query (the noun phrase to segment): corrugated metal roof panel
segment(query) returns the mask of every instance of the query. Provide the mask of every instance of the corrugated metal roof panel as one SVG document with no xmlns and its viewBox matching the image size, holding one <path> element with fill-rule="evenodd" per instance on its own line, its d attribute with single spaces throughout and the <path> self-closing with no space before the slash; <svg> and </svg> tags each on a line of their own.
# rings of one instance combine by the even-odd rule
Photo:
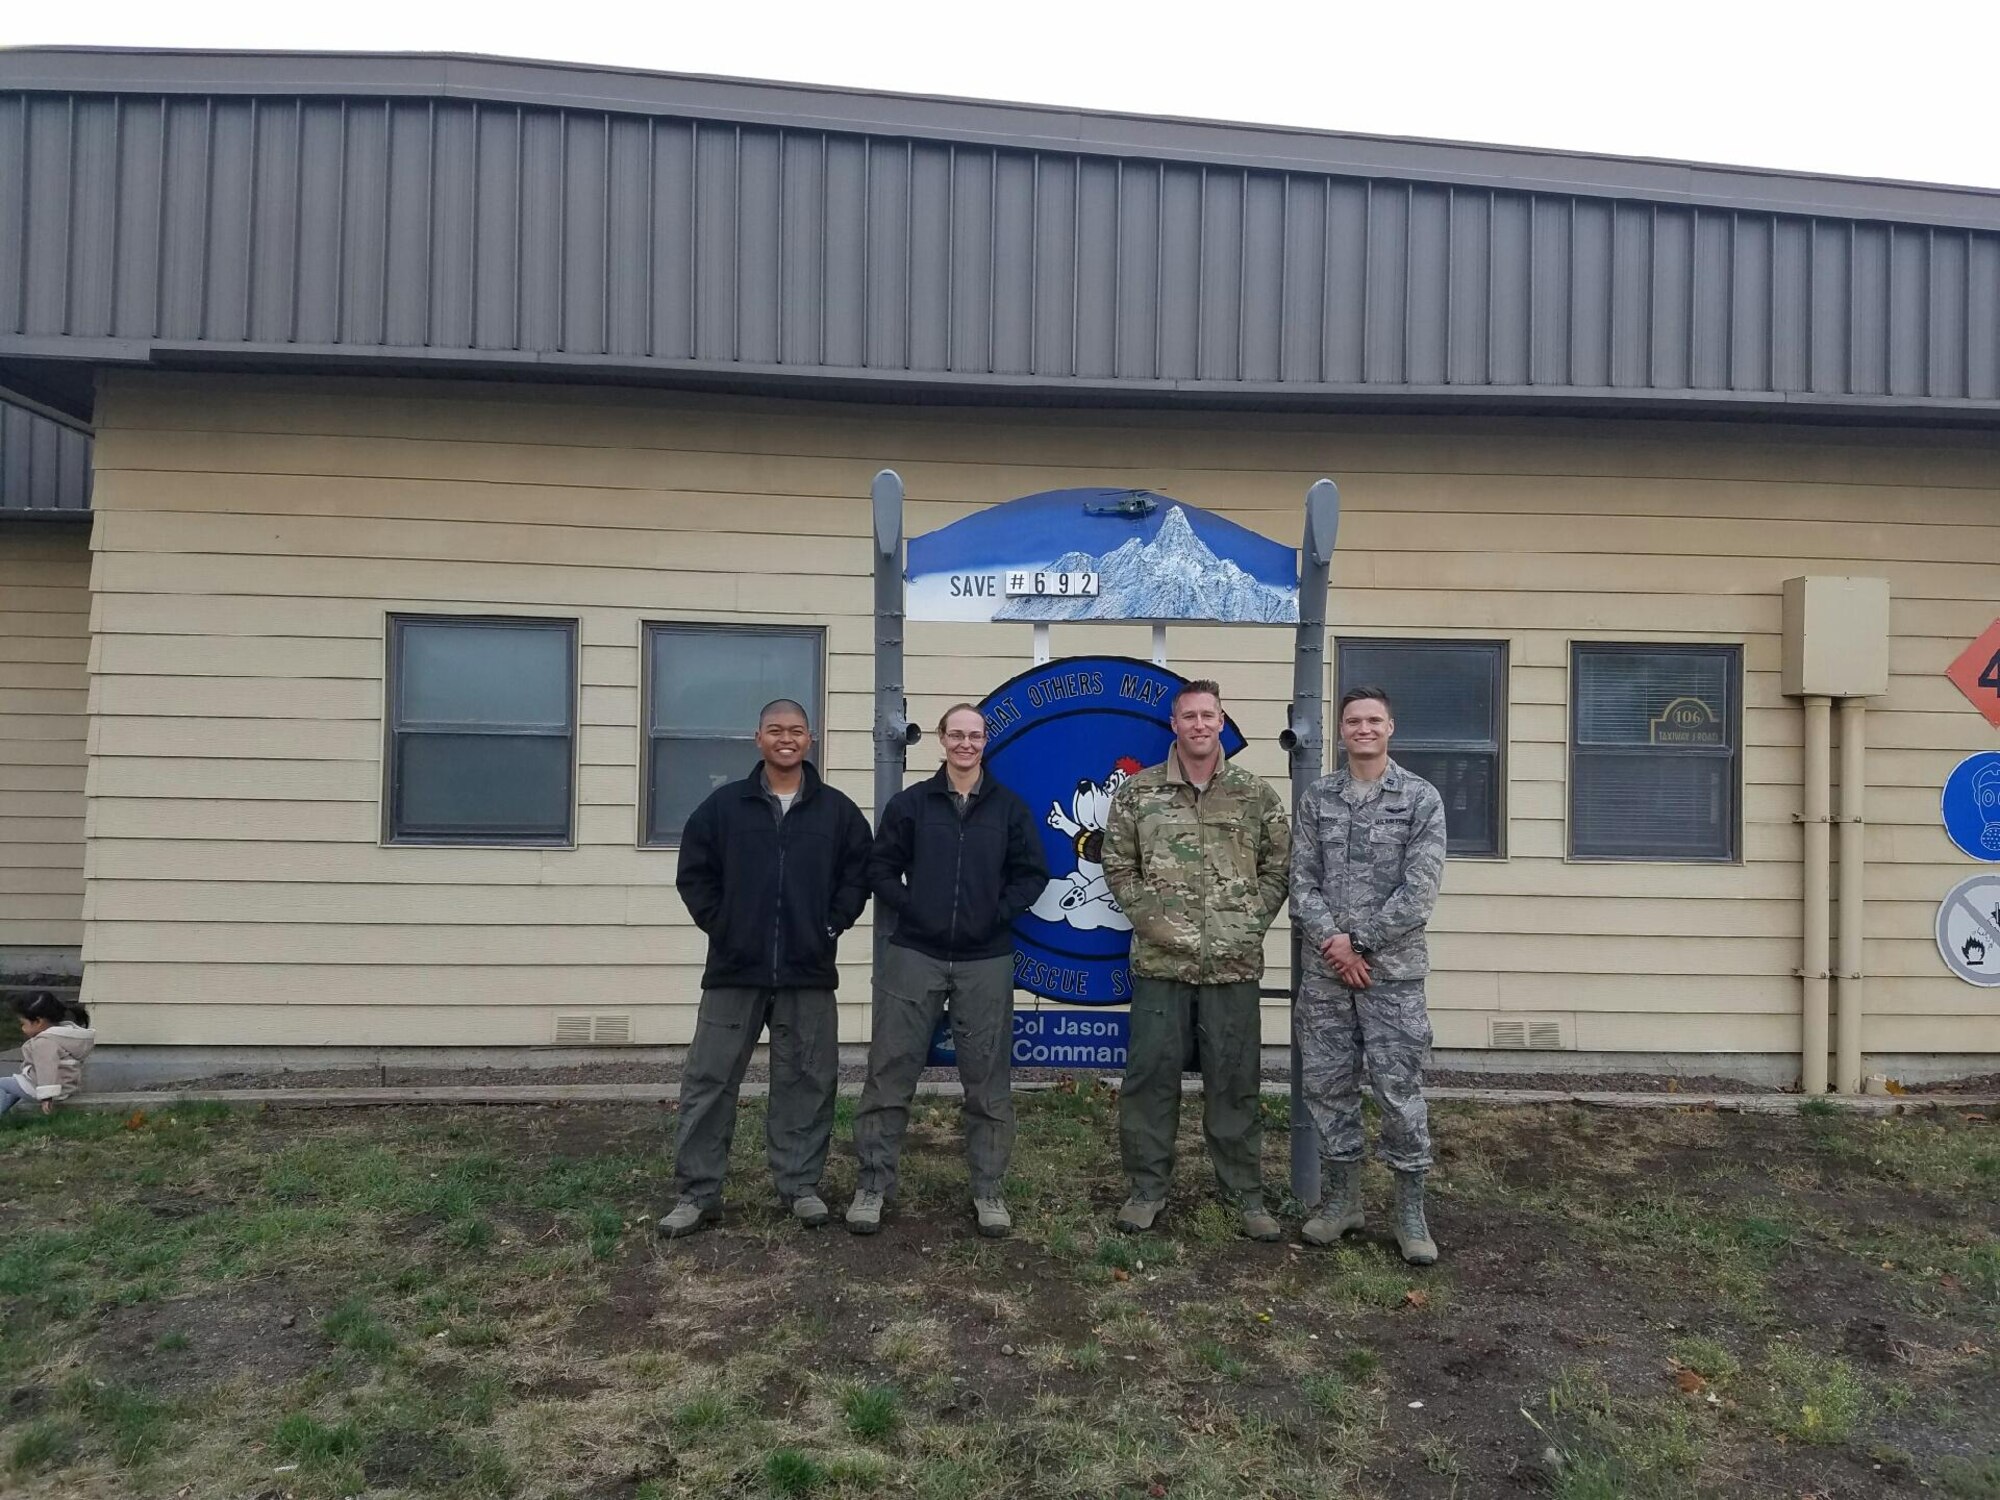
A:
<svg viewBox="0 0 2000 1500">
<path fill-rule="evenodd" d="M 1661 164 L 1156 121 L 1160 144 L 1306 148 L 1359 140 L 1407 172 L 1289 169 L 1107 149 L 1049 149 L 974 138 L 999 107 L 878 96 L 461 60 L 243 58 L 227 88 L 200 66 L 186 88 L 149 94 L 38 91 L 20 86 L 23 54 L 0 58 L 0 141 L 0 359 L 179 360 L 226 355 L 311 363 L 350 358 L 679 377 L 893 380 L 994 390 L 1124 391 L 1153 398 L 1531 400 L 1547 405 L 1825 405 L 1888 412 L 2000 407 L 2000 197 L 1757 173 L 1765 197 L 1841 202 L 1852 211 L 1804 213 L 1693 198 Z M 640 80 L 662 97 L 585 109 L 470 96 L 468 78 L 492 88 Z M 770 122 L 769 96 L 865 114 L 861 100 L 881 105 L 865 130 Z M 287 94 L 288 68 L 346 63 L 345 75 L 395 93 L 340 95 L 323 79 Z M 119 73 L 124 54 L 43 53 L 36 63 Z M 1128 117 L 1075 116 L 1072 135 L 1132 140 Z M 1546 183 L 1567 169 L 1581 187 L 1496 186 L 1495 162 Z M 1965 225 L 1867 216 L 1868 205 L 1934 217 L 1959 205 Z M 893 104 L 940 134 L 883 134 Z M 676 89 L 705 111 L 669 112 Z M 734 96 L 746 118 L 715 118 Z M 1455 162 L 1467 181 L 1436 180 Z"/>
<path fill-rule="evenodd" d="M 81 433 L 12 404 L 0 403 L 0 516 L 37 515 L 71 516 L 88 514 L 90 483 L 90 439 Z"/>
</svg>

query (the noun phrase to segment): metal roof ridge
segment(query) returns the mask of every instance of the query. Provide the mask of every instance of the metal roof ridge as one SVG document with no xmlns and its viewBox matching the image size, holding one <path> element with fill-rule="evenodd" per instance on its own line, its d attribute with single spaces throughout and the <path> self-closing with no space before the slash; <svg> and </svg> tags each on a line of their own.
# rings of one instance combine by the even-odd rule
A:
<svg viewBox="0 0 2000 1500">
<path fill-rule="evenodd" d="M 793 127 L 966 140 L 998 146 L 1194 161 L 1227 161 L 1250 167 L 1736 207 L 1758 211 L 2000 227 L 2000 188 L 1571 149 L 1346 131 L 1335 129 L 864 88 L 856 86 L 645 69 L 622 65 L 449 52 L 317 51 L 26 46 L 0 48 L 0 89 L 113 93 L 324 94 L 485 98 L 552 107 L 649 112 L 789 124 Z M 645 90 L 591 89 L 587 80 L 642 80 Z M 800 109 L 787 102 L 809 100 L 871 107 Z M 571 81 L 569 89 L 530 86 L 550 76 Z M 242 65 L 260 60 L 282 65 L 263 75 Z"/>
</svg>

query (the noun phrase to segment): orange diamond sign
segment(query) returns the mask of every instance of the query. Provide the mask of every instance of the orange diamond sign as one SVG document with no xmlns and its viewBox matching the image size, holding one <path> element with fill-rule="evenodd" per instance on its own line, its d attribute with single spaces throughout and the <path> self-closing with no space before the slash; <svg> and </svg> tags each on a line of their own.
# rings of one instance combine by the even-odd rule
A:
<svg viewBox="0 0 2000 1500">
<path fill-rule="evenodd" d="M 1947 669 L 1946 675 L 1994 726 L 2000 727 L 2000 619 L 1996 619 Z"/>
</svg>

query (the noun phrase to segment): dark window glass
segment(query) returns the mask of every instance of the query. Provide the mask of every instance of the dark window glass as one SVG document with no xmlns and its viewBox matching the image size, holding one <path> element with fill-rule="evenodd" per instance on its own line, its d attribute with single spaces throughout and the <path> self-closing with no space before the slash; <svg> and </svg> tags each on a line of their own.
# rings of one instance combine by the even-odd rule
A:
<svg viewBox="0 0 2000 1500">
<path fill-rule="evenodd" d="M 1734 646 L 1642 646 L 1578 643 L 1572 649 L 1572 733 L 1570 795 L 1570 852 L 1574 857 L 1732 860 L 1737 854 L 1740 649 Z"/>
<path fill-rule="evenodd" d="M 1450 855 L 1494 855 L 1501 852 L 1504 775 L 1502 766 L 1506 693 L 1506 647 L 1500 642 L 1369 640 L 1342 640 L 1338 647 L 1340 695 L 1360 686 L 1380 687 L 1392 695 L 1395 730 L 1390 749 L 1392 759 L 1437 787 L 1444 802 Z M 1337 716 L 1328 716 L 1337 747 Z"/>
<path fill-rule="evenodd" d="M 689 815 L 715 788 L 745 776 L 758 757 L 753 738 L 759 710 L 775 698 L 791 698 L 806 706 L 816 737 L 821 733 L 821 631 L 759 628 L 755 626 L 648 625 L 644 837 L 648 844 L 677 842 Z M 813 759 L 819 764 L 822 746 L 814 744 Z"/>
<path fill-rule="evenodd" d="M 391 621 L 387 830 L 392 841 L 460 843 L 568 843 L 571 837 L 575 717 L 575 626 L 562 621 L 393 617 Z"/>
</svg>

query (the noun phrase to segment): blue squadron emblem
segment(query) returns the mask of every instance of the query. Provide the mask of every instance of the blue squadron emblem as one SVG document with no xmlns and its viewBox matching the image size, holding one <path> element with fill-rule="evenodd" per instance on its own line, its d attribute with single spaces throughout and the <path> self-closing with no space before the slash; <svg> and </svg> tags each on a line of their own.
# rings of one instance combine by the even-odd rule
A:
<svg viewBox="0 0 2000 1500">
<path fill-rule="evenodd" d="M 1047 999 L 1082 1005 L 1121 1005 L 1131 998 L 1128 960 L 1132 927 L 1104 882 L 1101 843 L 1113 795 L 1129 776 L 1164 759 L 1171 742 L 1170 699 L 1185 678 L 1153 663 L 1119 657 L 1082 657 L 1039 665 L 996 689 L 979 705 L 988 723 L 988 770 L 1043 815 L 1042 837 L 1052 877 L 1042 895 L 1015 924 L 1016 984 Z M 1242 749 L 1244 736 L 1229 722 L 1221 739 L 1225 755 Z"/>
</svg>

